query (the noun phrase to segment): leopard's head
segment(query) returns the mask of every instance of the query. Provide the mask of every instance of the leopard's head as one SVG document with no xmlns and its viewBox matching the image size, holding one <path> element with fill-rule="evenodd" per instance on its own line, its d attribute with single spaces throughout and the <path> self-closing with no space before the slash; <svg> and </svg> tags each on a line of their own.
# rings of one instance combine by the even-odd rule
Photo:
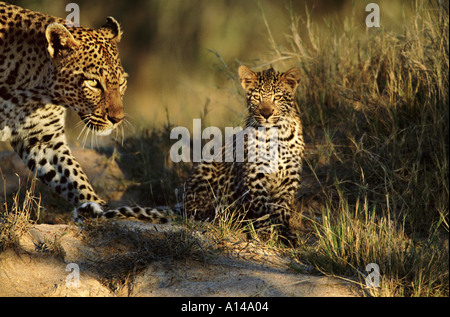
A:
<svg viewBox="0 0 450 317">
<path fill-rule="evenodd" d="M 256 127 L 260 126 L 265 127 L 271 127 L 276 126 L 279 121 L 290 117 L 296 109 L 296 105 L 294 99 L 294 95 L 300 79 L 300 70 L 297 68 L 293 68 L 284 73 L 275 72 L 271 67 L 270 69 L 255 73 L 245 66 L 241 66 L 238 71 L 241 83 L 247 94 L 247 105 L 250 116 L 246 124 Z"/>
<path fill-rule="evenodd" d="M 123 98 L 127 84 L 127 75 L 123 69 L 118 55 L 117 44 L 121 38 L 122 32 L 119 24 L 114 18 L 108 17 L 105 25 L 96 30 L 80 27 L 71 27 L 58 23 L 54 23 L 47 26 L 45 35 L 48 44 L 47 51 L 53 62 L 52 82 L 49 89 L 53 103 L 65 106 L 76 111 L 86 125 L 93 131 L 100 135 L 107 135 L 124 120 Z"/>
</svg>

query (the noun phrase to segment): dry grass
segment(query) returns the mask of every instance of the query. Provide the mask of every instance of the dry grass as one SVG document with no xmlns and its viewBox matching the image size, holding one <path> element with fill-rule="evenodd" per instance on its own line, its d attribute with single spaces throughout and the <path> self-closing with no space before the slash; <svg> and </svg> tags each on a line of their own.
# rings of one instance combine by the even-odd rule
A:
<svg viewBox="0 0 450 317">
<path fill-rule="evenodd" d="M 5 197 L 5 201 L 0 208 L 0 252 L 9 247 L 15 248 L 19 246 L 19 241 L 23 234 L 27 233 L 33 222 L 33 219 L 39 218 L 40 204 L 40 198 L 36 197 L 35 194 L 36 179 L 33 179 L 27 188 L 24 195 L 21 195 L 21 190 L 18 190 L 16 194 L 10 200 Z M 0 175 L 3 179 L 3 175 L 0 168 Z M 11 201 L 10 205 L 7 201 Z M 5 184 L 4 178 L 3 183 Z"/>
</svg>

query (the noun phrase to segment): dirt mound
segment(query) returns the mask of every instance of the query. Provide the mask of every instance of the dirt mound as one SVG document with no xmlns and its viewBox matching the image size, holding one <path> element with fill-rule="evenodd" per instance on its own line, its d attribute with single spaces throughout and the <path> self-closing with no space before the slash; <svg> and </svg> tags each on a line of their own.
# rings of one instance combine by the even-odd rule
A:
<svg viewBox="0 0 450 317">
<path fill-rule="evenodd" d="M 112 235 L 104 232 L 93 240 L 86 237 L 82 230 L 74 226 L 60 225 L 35 225 L 20 239 L 20 243 L 16 250 L 8 249 L 0 254 L 0 296 L 148 296 L 155 297 L 178 296 L 290 296 L 357 296 L 356 291 L 349 285 L 336 279 L 295 273 L 289 269 L 284 260 L 275 254 L 266 254 L 256 260 L 246 259 L 220 253 L 208 259 L 198 259 L 174 260 L 169 257 L 159 256 L 152 261 L 147 261 L 137 274 L 130 274 L 123 280 L 122 287 L 112 287 L 115 276 L 101 271 L 105 262 L 114 262 L 120 254 L 140 258 L 123 240 L 120 247 L 115 241 L 115 251 L 107 250 L 111 245 L 109 240 Z M 116 233 L 119 238 L 127 231 L 141 234 L 145 233 L 149 240 L 154 234 L 156 240 L 163 229 L 175 232 L 176 227 L 155 229 L 155 225 L 136 224 L 132 222 L 121 222 L 122 233 Z M 122 269 L 116 265 L 118 272 Z"/>
<path fill-rule="evenodd" d="M 14 249 L 9 248 L 0 253 L 0 296 L 85 296 L 146 296 L 155 297 L 178 296 L 265 296 L 269 297 L 280 296 L 298 297 L 303 296 L 359 296 L 357 290 L 343 281 L 332 278 L 298 273 L 291 269 L 292 259 L 286 259 L 275 253 L 248 242 L 243 242 L 224 251 L 217 248 L 216 242 L 209 241 L 199 233 L 183 229 L 184 226 L 155 225 L 134 221 L 113 221 L 80 228 L 74 224 L 54 225 L 44 224 L 31 226 L 22 236 Z M 74 150 L 74 154 L 97 189 L 107 188 L 108 200 L 119 201 L 126 190 L 123 174 L 114 160 L 90 150 Z M 17 191 L 20 176 L 22 186 L 30 174 L 14 152 L 0 153 L 0 164 L 3 175 L 0 184 L 9 194 Z M 105 198 L 106 190 L 101 195 Z"/>
</svg>

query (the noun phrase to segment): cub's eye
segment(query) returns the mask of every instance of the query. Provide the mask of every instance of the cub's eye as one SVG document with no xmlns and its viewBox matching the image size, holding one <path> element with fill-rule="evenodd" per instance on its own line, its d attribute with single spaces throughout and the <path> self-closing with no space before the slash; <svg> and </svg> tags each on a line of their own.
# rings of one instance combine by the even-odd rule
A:
<svg viewBox="0 0 450 317">
<path fill-rule="evenodd" d="M 95 79 L 89 79 L 84 81 L 87 86 L 91 89 L 93 90 L 102 89 L 102 87 L 99 81 Z"/>
</svg>

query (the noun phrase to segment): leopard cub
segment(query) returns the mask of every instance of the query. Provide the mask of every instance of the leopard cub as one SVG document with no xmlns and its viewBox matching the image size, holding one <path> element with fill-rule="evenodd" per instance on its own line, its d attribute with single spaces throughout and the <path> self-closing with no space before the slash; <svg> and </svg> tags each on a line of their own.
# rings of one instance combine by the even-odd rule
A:
<svg viewBox="0 0 450 317">
<path fill-rule="evenodd" d="M 194 166 L 190 177 L 185 184 L 185 210 L 188 216 L 203 220 L 213 220 L 221 209 L 219 206 L 223 204 L 241 212 L 248 219 L 254 220 L 254 228 L 265 236 L 275 228 L 282 237 L 291 238 L 289 223 L 300 185 L 304 145 L 300 115 L 294 97 L 300 78 L 300 69 L 293 68 L 283 73 L 270 69 L 255 73 L 245 66 L 241 66 L 238 70 L 242 87 L 246 92 L 247 107 L 249 112 L 245 129 L 235 134 L 231 140 L 224 147 L 221 159 L 208 162 L 203 161 Z M 238 151 L 243 144 L 243 154 Z M 232 161 L 224 158 L 233 157 Z"/>
</svg>

